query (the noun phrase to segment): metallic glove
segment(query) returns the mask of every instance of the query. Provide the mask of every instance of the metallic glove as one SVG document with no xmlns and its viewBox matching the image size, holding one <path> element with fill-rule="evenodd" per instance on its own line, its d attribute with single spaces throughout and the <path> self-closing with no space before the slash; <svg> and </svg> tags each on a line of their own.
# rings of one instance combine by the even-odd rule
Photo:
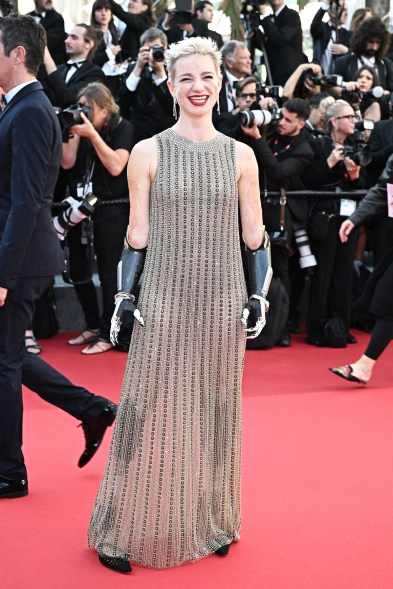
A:
<svg viewBox="0 0 393 589">
<path fill-rule="evenodd" d="M 117 271 L 118 292 L 115 296 L 115 309 L 111 320 L 110 339 L 114 346 L 118 343 L 117 339 L 124 317 L 124 313 L 132 313 L 141 325 L 144 326 L 144 321 L 142 316 L 135 304 L 135 297 L 133 293 L 138 285 L 139 279 L 143 271 L 146 252 L 146 248 L 138 250 L 132 248 L 127 241 L 127 247 L 123 250 L 121 258 L 118 264 Z"/>
<path fill-rule="evenodd" d="M 266 323 L 266 313 L 269 308 L 269 303 L 266 299 L 270 285 L 273 273 L 271 265 L 271 260 L 270 243 L 268 233 L 265 232 L 262 244 L 258 250 L 251 250 L 246 247 L 247 262 L 251 291 L 251 295 L 243 310 L 241 321 L 245 326 L 247 334 L 247 339 L 255 339 L 260 334 Z M 247 328 L 251 311 L 256 318 L 254 325 Z"/>
</svg>

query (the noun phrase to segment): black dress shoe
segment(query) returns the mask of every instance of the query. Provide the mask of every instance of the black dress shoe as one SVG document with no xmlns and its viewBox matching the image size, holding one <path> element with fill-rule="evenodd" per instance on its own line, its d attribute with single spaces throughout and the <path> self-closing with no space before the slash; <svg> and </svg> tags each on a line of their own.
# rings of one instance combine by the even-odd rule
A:
<svg viewBox="0 0 393 589">
<path fill-rule="evenodd" d="M 78 466 L 81 468 L 88 463 L 97 451 L 101 443 L 107 428 L 112 425 L 116 417 L 117 407 L 114 403 L 110 402 L 101 414 L 94 420 L 84 421 L 81 425 L 83 429 L 85 437 L 85 442 L 86 444 L 85 449 L 78 462 Z"/>
<path fill-rule="evenodd" d="M 17 498 L 22 497 L 28 495 L 28 484 L 26 479 L 20 479 L 18 480 L 14 479 L 10 479 L 1 475 L 0 476 L 0 498 Z"/>
<path fill-rule="evenodd" d="M 355 344 L 357 343 L 357 339 L 354 335 L 349 332 L 347 332 L 347 343 L 351 344 Z"/>
<path fill-rule="evenodd" d="M 217 549 L 217 550 L 214 552 L 220 556 L 226 556 L 228 553 L 230 548 L 230 544 L 227 544 Z"/>
<path fill-rule="evenodd" d="M 289 333 L 284 331 L 281 337 L 276 344 L 277 346 L 284 347 L 290 347 L 292 343 L 291 337 Z"/>
<path fill-rule="evenodd" d="M 99 554 L 99 561 L 106 567 L 121 573 L 132 573 L 132 568 L 128 560 L 123 559 Z"/>
</svg>

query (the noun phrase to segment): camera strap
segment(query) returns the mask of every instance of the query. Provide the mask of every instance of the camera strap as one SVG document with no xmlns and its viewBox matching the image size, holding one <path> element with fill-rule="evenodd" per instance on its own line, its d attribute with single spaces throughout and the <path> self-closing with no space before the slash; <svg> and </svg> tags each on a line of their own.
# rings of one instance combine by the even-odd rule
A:
<svg viewBox="0 0 393 589">
<path fill-rule="evenodd" d="M 280 189 L 280 201 L 279 199 L 280 207 L 280 218 L 279 220 L 280 224 L 280 229 L 283 230 L 285 226 L 285 209 L 287 200 L 286 193 L 285 189 L 282 186 Z"/>
</svg>

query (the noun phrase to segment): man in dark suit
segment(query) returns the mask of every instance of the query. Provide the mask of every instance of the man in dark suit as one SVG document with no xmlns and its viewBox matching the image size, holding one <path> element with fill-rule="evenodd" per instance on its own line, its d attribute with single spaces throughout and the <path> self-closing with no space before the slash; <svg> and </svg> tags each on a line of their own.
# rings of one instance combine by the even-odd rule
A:
<svg viewBox="0 0 393 589">
<path fill-rule="evenodd" d="M 164 61 L 156 60 L 152 51 L 152 47 L 161 47 L 163 52 L 167 45 L 166 34 L 160 29 L 151 27 L 141 35 L 141 45 L 136 63 L 131 63 L 127 71 L 126 77 L 119 89 L 119 103 L 122 115 L 132 123 L 134 130 L 134 145 L 142 140 L 150 137 L 172 126 L 175 122 L 173 100 L 167 85 L 167 76 Z"/>
<path fill-rule="evenodd" d="M 91 82 L 99 81 L 104 82 L 105 78 L 102 69 L 94 63 L 91 59 L 98 45 L 98 34 L 94 28 L 85 24 L 78 24 L 73 27 L 70 32 L 65 41 L 65 47 L 68 60 L 67 64 L 61 65 L 57 67 L 47 47 L 44 57 L 44 64 L 47 74 L 47 78 L 45 82 L 45 90 L 50 100 L 54 106 L 64 108 L 76 103 L 79 90 Z"/>
<path fill-rule="evenodd" d="M 2 147 L 0 162 L 0 425 L 0 498 L 21 497 L 28 494 L 27 473 L 22 450 L 22 381 L 35 390 L 45 399 L 81 419 L 86 439 L 86 449 L 79 462 L 89 460 L 100 443 L 106 428 L 115 419 L 115 406 L 102 397 L 96 397 L 83 389 L 79 389 L 39 359 L 25 353 L 24 335 L 34 313 L 34 304 L 48 285 L 54 274 L 62 269 L 63 263 L 58 240 L 51 219 L 52 197 L 60 163 L 62 142 L 59 124 L 52 107 L 35 75 L 42 61 L 45 47 L 45 30 L 29 16 L 0 18 L 0 85 L 5 93 L 5 106 L 0 114 L 0 143 Z M 56 387 L 56 391 L 48 390 L 52 386 Z"/>
<path fill-rule="evenodd" d="M 274 13 L 262 19 L 261 24 L 265 34 L 265 42 L 266 54 L 273 79 L 272 83 L 276 85 L 280 85 L 284 86 L 287 80 L 290 76 L 300 64 L 306 61 L 305 57 L 302 51 L 302 31 L 300 18 L 298 12 L 288 8 L 285 4 L 285 0 L 268 0 Z M 262 5 L 260 9 L 263 14 L 266 5 Z"/>
<path fill-rule="evenodd" d="M 65 48 L 64 43 L 66 36 L 63 16 L 54 9 L 52 0 L 34 0 L 35 6 L 35 10 L 28 13 L 31 16 L 40 24 L 42 25 L 46 32 L 47 42 L 47 46 L 52 57 L 56 65 L 63 64 L 65 61 Z M 40 67 L 37 78 L 41 81 L 40 75 L 42 70 L 45 75 L 45 70 L 41 67 Z"/>
<path fill-rule="evenodd" d="M 335 60 L 338 56 L 348 54 L 351 34 L 344 26 L 348 14 L 348 10 L 344 0 L 331 0 L 330 2 L 321 6 L 313 18 L 310 28 L 313 41 L 313 62 L 320 64 L 324 73 L 329 74 L 333 71 Z M 329 22 L 324 22 L 324 17 L 328 12 L 329 18 Z"/>
<path fill-rule="evenodd" d="M 252 65 L 252 61 L 250 52 L 245 43 L 233 40 L 226 43 L 221 49 L 223 73 L 222 83 L 219 95 L 219 109 L 221 113 L 226 113 L 230 112 L 236 108 L 236 83 L 245 77 L 251 75 Z M 215 120 L 217 116 L 215 113 Z"/>
<path fill-rule="evenodd" d="M 351 52 L 338 58 L 335 63 L 334 73 L 343 76 L 343 81 L 354 81 L 357 70 L 361 67 L 366 65 L 371 67 L 378 72 L 378 84 L 387 90 L 393 91 L 393 65 L 391 61 L 385 57 L 387 51 L 390 43 L 390 35 L 382 20 L 376 17 L 372 17 L 365 20 L 351 36 L 350 46 Z"/>
</svg>

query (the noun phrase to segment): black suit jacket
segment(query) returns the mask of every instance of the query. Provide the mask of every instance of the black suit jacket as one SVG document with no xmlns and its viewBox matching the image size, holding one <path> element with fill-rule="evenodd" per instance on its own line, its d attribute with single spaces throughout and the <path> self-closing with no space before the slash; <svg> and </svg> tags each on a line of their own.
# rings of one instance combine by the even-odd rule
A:
<svg viewBox="0 0 393 589">
<path fill-rule="evenodd" d="M 0 170 L 0 286 L 12 290 L 15 286 L 18 277 L 38 276 L 51 276 L 62 269 L 62 257 L 59 242 L 51 220 L 51 202 L 61 160 L 61 133 L 56 115 L 39 82 L 34 82 L 21 89 L 0 114 L 0 143 L 1 147 Z"/>
<path fill-rule="evenodd" d="M 353 81 L 355 73 L 358 68 L 358 57 L 359 56 L 352 52 L 338 58 L 335 63 L 334 73 L 343 76 L 344 81 Z M 382 60 L 377 61 L 377 65 L 379 81 L 379 85 L 388 90 L 393 91 L 393 64 L 389 59 L 385 58 Z"/>
<path fill-rule="evenodd" d="M 45 11 L 45 16 L 39 20 L 46 32 L 47 38 L 47 44 L 50 54 L 57 65 L 65 62 L 65 40 L 66 36 L 63 16 L 54 9 L 49 9 Z M 28 13 L 31 17 L 35 15 L 35 11 Z"/>
<path fill-rule="evenodd" d="M 326 11 L 320 8 L 315 15 L 311 24 L 310 29 L 313 41 L 313 62 L 321 64 L 321 59 L 327 47 L 331 37 L 332 29 L 328 23 L 323 21 Z M 338 43 L 349 47 L 352 33 L 343 27 L 340 27 L 337 32 L 337 36 L 336 43 Z"/>
<path fill-rule="evenodd" d="M 45 90 L 52 104 L 59 107 L 64 108 L 76 103 L 79 91 L 91 82 L 105 82 L 105 77 L 101 68 L 95 64 L 90 60 L 86 60 L 77 70 L 69 80 L 65 82 L 67 71 L 67 65 L 60 65 L 57 70 L 47 77 L 45 85 Z"/>
<path fill-rule="evenodd" d="M 366 167 L 368 187 L 374 186 L 385 167 L 388 159 L 393 153 L 393 120 L 386 120 L 375 123 L 368 141 L 368 144 L 371 157 L 371 163 Z"/>
<path fill-rule="evenodd" d="M 122 83 L 119 90 L 119 103 L 122 115 L 132 123 L 134 130 L 134 145 L 140 141 L 150 137 L 172 126 L 175 122 L 173 115 L 173 98 L 169 91 L 166 80 L 157 86 L 154 82 L 148 68 L 145 67 L 138 85 L 135 91 L 131 92 L 126 85 L 126 80 L 136 65 L 136 62 L 130 65 L 127 71 L 125 79 Z"/>
<path fill-rule="evenodd" d="M 300 18 L 298 12 L 285 6 L 277 17 L 269 16 L 264 18 L 261 23 L 266 34 L 265 44 L 267 56 L 271 71 L 274 84 L 283 86 L 294 71 L 300 64 L 305 62 L 305 58 L 302 51 L 302 31 Z"/>
<path fill-rule="evenodd" d="M 292 138 L 288 138 L 288 144 L 291 147 L 274 157 L 272 150 L 264 139 L 252 140 L 250 144 L 255 154 L 260 171 L 260 179 L 263 184 L 265 174 L 262 172 L 266 171 L 266 189 L 278 191 L 282 187 L 288 191 L 295 190 L 302 190 L 304 187 L 301 177 L 304 171 L 313 159 L 314 153 L 308 140 L 306 131 L 303 128 L 298 135 Z M 294 217 L 299 220 L 303 220 L 307 218 L 309 207 L 307 199 L 288 198 L 287 207 Z M 273 135 L 271 141 L 277 136 Z"/>
</svg>

